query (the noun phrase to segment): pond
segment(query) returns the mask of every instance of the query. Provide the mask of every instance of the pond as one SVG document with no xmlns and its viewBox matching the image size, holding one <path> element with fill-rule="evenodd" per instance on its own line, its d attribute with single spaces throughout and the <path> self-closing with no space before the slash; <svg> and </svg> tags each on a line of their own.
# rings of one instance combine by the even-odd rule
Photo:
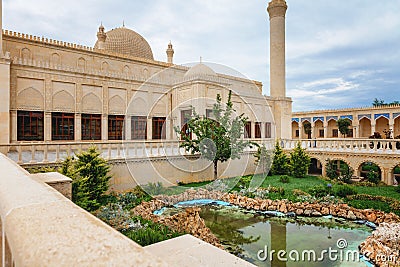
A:
<svg viewBox="0 0 400 267">
<path fill-rule="evenodd" d="M 284 217 L 270 216 L 274 213 L 265 214 L 242 209 L 223 202 L 215 203 L 211 201 L 202 201 L 200 205 L 201 209 L 200 216 L 204 219 L 207 226 L 219 239 L 227 251 L 258 266 L 361 266 L 372 266 L 358 258 L 358 245 L 368 237 L 372 231 L 369 227 L 330 216 L 316 218 L 302 217 Z M 193 206 L 194 201 L 176 205 L 172 208 L 163 209 L 162 214 L 167 215 L 177 213 L 187 206 Z M 279 254 L 281 260 L 277 259 Z M 284 215 L 278 213 L 276 215 Z"/>
</svg>

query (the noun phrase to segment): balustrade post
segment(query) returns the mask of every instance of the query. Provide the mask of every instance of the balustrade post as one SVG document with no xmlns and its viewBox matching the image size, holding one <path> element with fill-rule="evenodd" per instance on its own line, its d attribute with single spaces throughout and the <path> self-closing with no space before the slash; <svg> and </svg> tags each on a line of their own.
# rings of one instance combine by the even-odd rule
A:
<svg viewBox="0 0 400 267">
<path fill-rule="evenodd" d="M 43 163 L 48 163 L 48 144 L 44 144 L 44 156 Z"/>
<path fill-rule="evenodd" d="M 20 145 L 19 144 L 17 148 L 18 154 L 18 164 L 23 164 L 22 153 L 22 146 Z"/>
<path fill-rule="evenodd" d="M 30 163 L 36 163 L 35 154 L 35 145 L 31 145 L 31 159 Z"/>
</svg>

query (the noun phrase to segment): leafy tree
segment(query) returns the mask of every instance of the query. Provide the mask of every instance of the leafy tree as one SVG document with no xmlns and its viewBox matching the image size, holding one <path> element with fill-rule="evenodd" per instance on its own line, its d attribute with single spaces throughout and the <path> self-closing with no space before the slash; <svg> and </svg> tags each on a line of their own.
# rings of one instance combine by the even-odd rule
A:
<svg viewBox="0 0 400 267">
<path fill-rule="evenodd" d="M 310 122 L 306 121 L 306 123 L 305 121 L 303 125 L 304 133 L 309 137 L 307 138 L 311 138 L 312 126 Z"/>
<path fill-rule="evenodd" d="M 74 203 L 89 211 L 94 211 L 100 207 L 102 198 L 109 187 L 108 183 L 111 177 L 108 174 L 110 168 L 106 160 L 100 157 L 100 154 L 94 145 L 87 150 L 76 155 L 76 158 L 68 157 L 62 164 L 60 172 L 65 175 L 73 179 L 72 187 L 73 191 L 73 195 L 72 199 Z"/>
<path fill-rule="evenodd" d="M 341 119 L 338 119 L 337 123 L 339 130 L 339 131 L 345 138 L 349 133 L 350 131 L 349 126 L 351 125 L 351 121 L 349 119 L 345 119 L 339 118 Z"/>
<path fill-rule="evenodd" d="M 385 104 L 384 100 L 376 98 L 372 101 L 374 102 L 372 103 L 374 107 L 376 107 L 380 106 L 385 105 Z"/>
<path fill-rule="evenodd" d="M 333 179 L 337 179 L 339 175 L 335 164 L 333 160 L 327 159 L 326 162 L 326 174 L 328 178 Z"/>
<path fill-rule="evenodd" d="M 234 109 L 231 99 L 231 92 L 230 90 L 225 110 L 223 107 L 221 97 L 218 93 L 216 101 L 213 107 L 213 112 L 214 120 L 203 116 L 198 115 L 194 109 L 192 118 L 187 122 L 187 130 L 194 135 L 191 136 L 177 127 L 173 127 L 183 141 L 181 145 L 187 151 L 193 154 L 200 153 L 207 159 L 213 162 L 214 168 L 214 179 L 217 179 L 218 162 L 224 162 L 230 159 L 238 159 L 245 148 L 250 147 L 255 144 L 245 140 L 242 138 L 244 134 L 244 126 L 248 119 L 242 114 L 233 118 Z"/>
<path fill-rule="evenodd" d="M 289 160 L 287 156 L 282 149 L 280 145 L 278 139 L 276 142 L 275 149 L 272 166 L 271 169 L 271 173 L 274 175 L 283 175 L 290 174 L 290 169 Z"/>
<path fill-rule="evenodd" d="M 290 154 L 290 163 L 293 177 L 302 178 L 306 176 L 308 172 L 309 166 L 311 162 L 311 161 L 310 157 L 306 154 L 305 149 L 302 148 L 300 142 L 298 142 L 296 147 L 294 149 Z"/>
</svg>

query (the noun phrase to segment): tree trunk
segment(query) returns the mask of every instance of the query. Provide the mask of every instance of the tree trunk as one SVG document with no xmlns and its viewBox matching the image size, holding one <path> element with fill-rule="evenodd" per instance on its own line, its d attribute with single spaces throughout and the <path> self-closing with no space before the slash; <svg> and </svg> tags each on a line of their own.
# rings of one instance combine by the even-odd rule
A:
<svg viewBox="0 0 400 267">
<path fill-rule="evenodd" d="M 214 165 L 214 179 L 215 181 L 218 177 L 217 173 L 218 169 L 218 161 L 216 160 L 213 161 Z"/>
</svg>

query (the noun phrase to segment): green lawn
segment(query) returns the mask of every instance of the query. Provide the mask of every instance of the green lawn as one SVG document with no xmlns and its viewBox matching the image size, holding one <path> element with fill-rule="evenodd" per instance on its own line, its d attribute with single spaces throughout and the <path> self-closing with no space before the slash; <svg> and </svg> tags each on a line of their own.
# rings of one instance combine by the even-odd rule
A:
<svg viewBox="0 0 400 267">
<path fill-rule="evenodd" d="M 267 176 L 260 187 L 264 188 L 268 188 L 269 186 L 277 188 L 283 188 L 285 193 L 282 195 L 278 193 L 270 193 L 267 198 L 274 199 L 288 199 L 292 201 L 300 201 L 297 197 L 293 195 L 293 189 L 299 189 L 310 194 L 310 189 L 318 185 L 324 188 L 331 182 L 327 181 L 315 176 L 308 176 L 304 178 L 296 178 L 290 177 L 289 183 L 284 183 L 280 181 L 280 175 L 275 176 Z M 357 208 L 365 209 L 366 208 L 372 208 L 382 210 L 386 212 L 392 211 L 400 215 L 400 210 L 393 210 L 390 206 L 391 202 L 395 202 L 394 200 L 400 200 L 400 193 L 395 190 L 396 188 L 392 186 L 384 186 L 368 187 L 364 186 L 350 185 L 350 187 L 354 188 L 358 194 L 363 194 L 375 196 L 381 196 L 393 199 L 393 201 L 388 201 L 384 202 L 379 200 L 354 200 L 344 199 L 345 202 Z M 251 180 L 251 176 L 246 176 L 242 178 L 242 183 L 240 183 L 232 190 L 237 191 L 241 190 L 240 184 L 248 186 L 249 181 Z M 205 185 L 210 182 L 202 182 L 200 183 L 194 183 L 183 185 L 185 187 L 197 187 Z M 333 183 L 332 191 L 335 191 L 340 185 Z"/>
</svg>

